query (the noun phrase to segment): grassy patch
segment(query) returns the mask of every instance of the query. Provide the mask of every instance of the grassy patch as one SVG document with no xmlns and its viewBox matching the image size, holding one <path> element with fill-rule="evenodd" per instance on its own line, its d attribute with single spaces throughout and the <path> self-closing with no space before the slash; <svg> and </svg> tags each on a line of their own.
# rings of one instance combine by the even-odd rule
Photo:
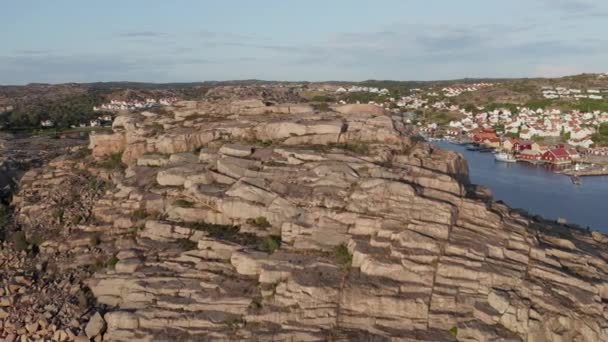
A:
<svg viewBox="0 0 608 342">
<path fill-rule="evenodd" d="M 449 334 L 455 337 L 457 337 L 458 332 L 458 328 L 456 326 L 452 327 L 452 328 L 448 330 Z"/>
<path fill-rule="evenodd" d="M 273 141 L 271 140 L 256 140 L 254 143 L 259 146 L 265 147 L 269 147 L 269 146 L 273 145 Z"/>
<path fill-rule="evenodd" d="M 341 266 L 343 268 L 348 268 L 351 266 L 352 262 L 352 256 L 349 251 L 347 247 L 344 243 L 342 243 L 334 248 L 334 258 L 337 264 Z"/>
<path fill-rule="evenodd" d="M 192 208 L 194 207 L 194 203 L 187 200 L 181 199 L 179 199 L 173 202 L 174 207 L 175 206 L 183 208 Z"/>
<path fill-rule="evenodd" d="M 17 231 L 11 235 L 10 241 L 14 249 L 19 252 L 27 250 L 29 245 L 26 238 L 25 232 L 21 231 Z"/>
<path fill-rule="evenodd" d="M 281 242 L 281 237 L 276 235 L 265 236 L 259 243 L 258 246 L 258 250 L 269 253 L 273 253 L 280 248 Z"/>
<path fill-rule="evenodd" d="M 266 217 L 260 216 L 258 217 L 249 219 L 246 221 L 247 223 L 259 228 L 267 228 L 271 227 L 271 225 L 267 219 Z"/>
<path fill-rule="evenodd" d="M 115 153 L 108 156 L 104 159 L 98 162 L 98 166 L 99 166 L 105 169 L 112 170 L 124 170 L 125 166 L 122 162 L 121 157 L 122 159 L 122 153 Z"/>
<path fill-rule="evenodd" d="M 328 146 L 335 148 L 337 148 L 352 152 L 358 155 L 369 155 L 370 151 L 369 144 L 364 142 L 350 142 L 346 143 L 343 143 L 331 144 Z"/>
<path fill-rule="evenodd" d="M 115 267 L 119 260 L 116 255 L 115 253 L 112 257 L 110 257 L 106 263 L 106 266 L 112 269 L 115 269 Z"/>
</svg>

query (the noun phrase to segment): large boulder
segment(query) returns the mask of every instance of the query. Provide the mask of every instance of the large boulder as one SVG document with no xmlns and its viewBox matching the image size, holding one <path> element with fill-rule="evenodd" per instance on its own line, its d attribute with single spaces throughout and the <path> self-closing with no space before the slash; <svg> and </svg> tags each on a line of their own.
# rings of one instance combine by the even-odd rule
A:
<svg viewBox="0 0 608 342">
<path fill-rule="evenodd" d="M 103 158 L 110 155 L 123 152 L 126 148 L 126 142 L 125 135 L 120 133 L 116 133 L 112 134 L 90 134 L 90 140 L 89 149 L 91 149 L 93 157 L 98 158 Z"/>
</svg>

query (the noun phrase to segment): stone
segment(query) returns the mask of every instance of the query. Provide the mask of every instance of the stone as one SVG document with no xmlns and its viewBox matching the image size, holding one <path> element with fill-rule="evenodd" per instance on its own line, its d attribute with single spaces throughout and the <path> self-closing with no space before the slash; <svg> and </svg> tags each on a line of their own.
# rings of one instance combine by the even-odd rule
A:
<svg viewBox="0 0 608 342">
<path fill-rule="evenodd" d="M 105 331 L 106 326 L 106 322 L 105 321 L 99 312 L 96 312 L 90 319 L 85 328 L 85 332 L 88 338 L 93 338 L 101 334 Z"/>
<path fill-rule="evenodd" d="M 253 153 L 254 149 L 253 147 L 248 145 L 232 144 L 225 144 L 227 145 L 223 145 L 219 150 L 219 153 L 225 155 L 236 157 L 247 157 L 251 155 Z"/>
</svg>

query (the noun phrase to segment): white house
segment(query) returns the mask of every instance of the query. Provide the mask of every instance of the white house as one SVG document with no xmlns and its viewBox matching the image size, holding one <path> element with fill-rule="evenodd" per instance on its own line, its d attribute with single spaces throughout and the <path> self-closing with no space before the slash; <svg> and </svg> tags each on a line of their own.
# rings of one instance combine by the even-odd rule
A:
<svg viewBox="0 0 608 342">
<path fill-rule="evenodd" d="M 40 123 L 41 126 L 44 127 L 53 127 L 54 125 L 53 121 L 52 121 L 48 119 L 46 120 L 42 120 Z"/>
</svg>

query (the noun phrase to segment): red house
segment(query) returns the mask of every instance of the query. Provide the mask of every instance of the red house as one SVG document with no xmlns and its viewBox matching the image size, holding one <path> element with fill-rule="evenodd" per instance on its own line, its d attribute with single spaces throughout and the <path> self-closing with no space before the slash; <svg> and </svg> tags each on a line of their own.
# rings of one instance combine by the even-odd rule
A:
<svg viewBox="0 0 608 342">
<path fill-rule="evenodd" d="M 569 152 L 562 146 L 562 147 L 555 148 L 547 151 L 542 154 L 541 160 L 547 163 L 558 164 L 566 164 L 571 163 L 572 159 Z"/>
<path fill-rule="evenodd" d="M 542 158 L 543 153 L 537 150 L 525 149 L 524 148 L 517 156 L 517 160 L 522 161 L 533 163 L 535 163 L 539 162 Z"/>
<path fill-rule="evenodd" d="M 484 141 L 485 140 L 490 140 L 497 139 L 498 137 L 494 129 L 485 129 L 481 130 L 478 130 L 473 132 L 472 137 L 473 141 L 480 143 Z"/>
</svg>

